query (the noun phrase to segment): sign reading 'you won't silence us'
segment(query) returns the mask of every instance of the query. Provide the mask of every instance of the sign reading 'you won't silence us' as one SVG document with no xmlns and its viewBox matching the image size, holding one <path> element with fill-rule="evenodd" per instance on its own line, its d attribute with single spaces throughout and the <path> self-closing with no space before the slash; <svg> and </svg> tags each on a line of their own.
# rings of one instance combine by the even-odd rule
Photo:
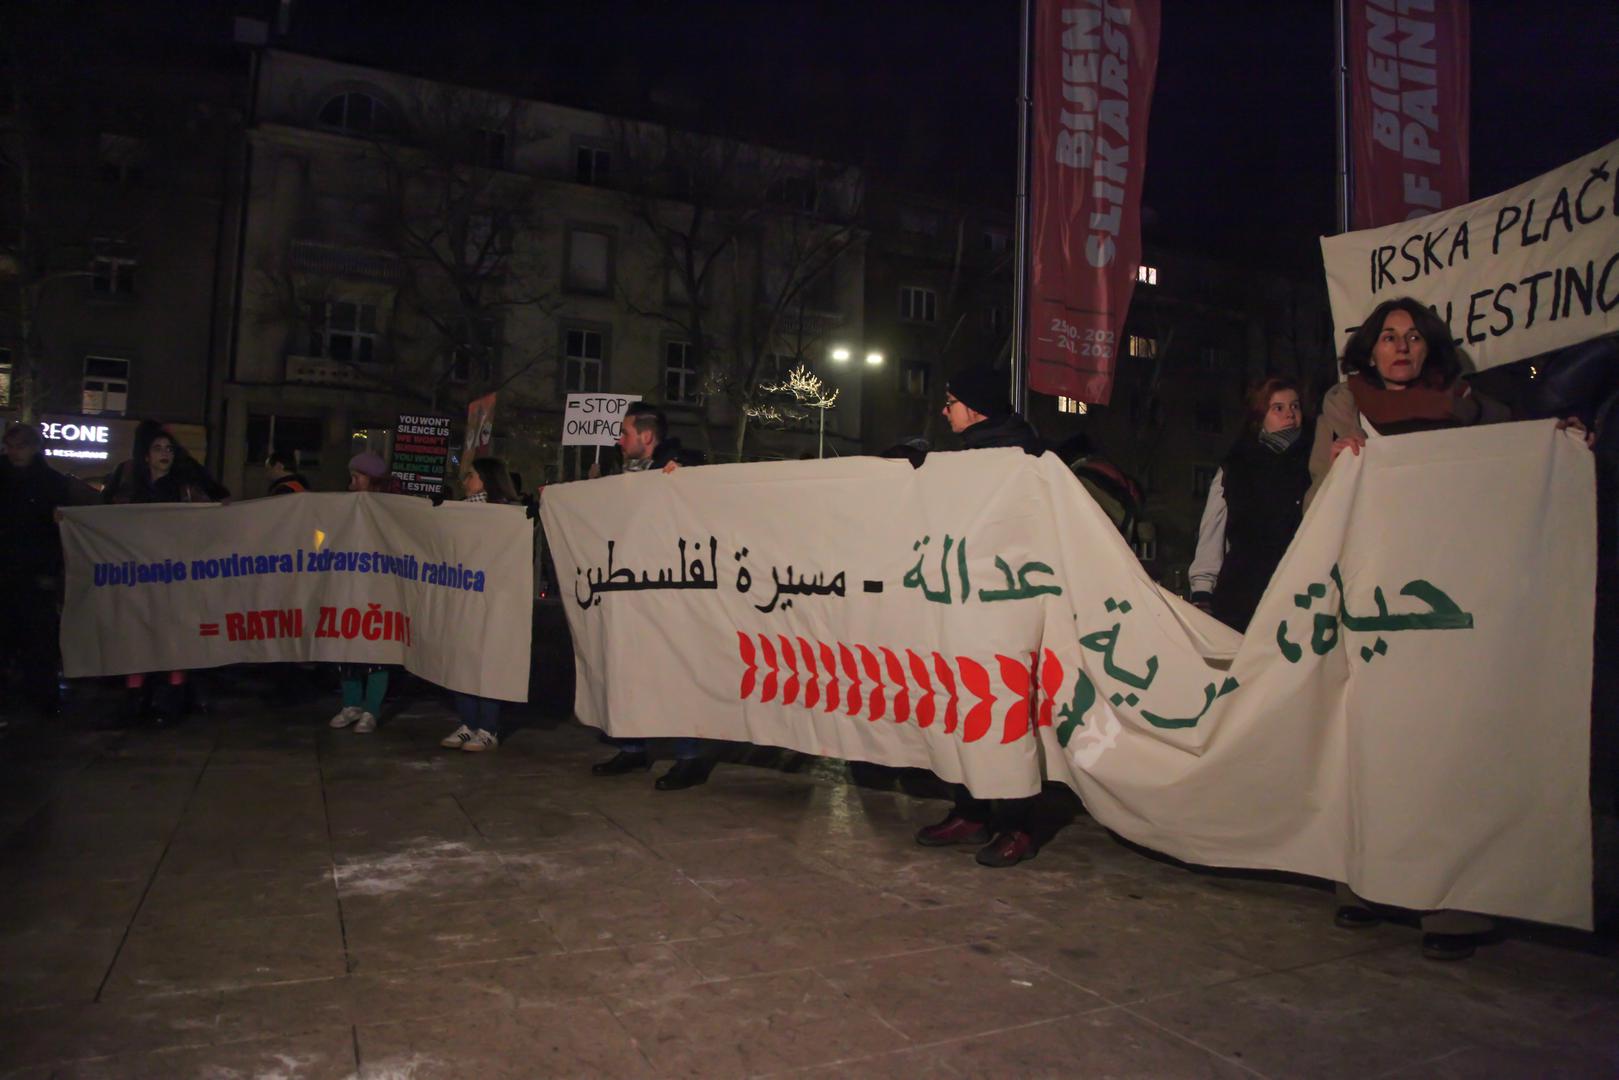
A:
<svg viewBox="0 0 1619 1080">
<path fill-rule="evenodd" d="M 434 496 L 442 494 L 451 438 L 451 420 L 447 417 L 401 413 L 394 434 L 391 468 L 393 481 L 401 494 Z"/>
</svg>

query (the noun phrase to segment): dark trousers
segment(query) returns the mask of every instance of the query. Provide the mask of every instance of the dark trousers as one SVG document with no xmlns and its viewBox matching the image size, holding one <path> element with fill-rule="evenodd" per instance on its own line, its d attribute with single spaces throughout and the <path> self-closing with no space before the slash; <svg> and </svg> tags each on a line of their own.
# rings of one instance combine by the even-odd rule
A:
<svg viewBox="0 0 1619 1080">
<path fill-rule="evenodd" d="M 1032 823 L 1039 795 L 1016 799 L 986 800 L 973 797 L 965 786 L 957 784 L 955 788 L 953 813 L 967 820 L 988 826 L 995 832 L 1012 831 L 1032 832 Z"/>
<path fill-rule="evenodd" d="M 501 704 L 499 700 L 457 692 L 453 692 L 454 703 L 460 722 L 474 732 L 481 730 L 502 739 L 503 737 L 500 727 Z"/>
<path fill-rule="evenodd" d="M 0 610 L 5 614 L 0 620 L 0 683 L 5 679 L 6 667 L 16 664 L 22 695 L 33 707 L 44 709 L 54 706 L 57 699 L 57 678 L 59 669 L 57 596 L 53 584 L 32 575 L 6 574 L 0 581 Z"/>
</svg>

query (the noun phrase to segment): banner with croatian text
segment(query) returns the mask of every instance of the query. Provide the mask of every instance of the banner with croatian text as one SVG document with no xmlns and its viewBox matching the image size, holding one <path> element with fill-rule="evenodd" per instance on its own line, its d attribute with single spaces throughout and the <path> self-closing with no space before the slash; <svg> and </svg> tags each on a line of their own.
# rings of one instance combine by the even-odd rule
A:
<svg viewBox="0 0 1619 1080">
<path fill-rule="evenodd" d="M 315 661 L 396 664 L 442 687 L 517 702 L 527 700 L 532 592 L 532 525 L 521 507 L 452 503 L 436 507 L 424 500 L 397 495 L 309 493 L 224 506 L 160 504 L 65 509 L 62 534 L 68 568 L 61 636 L 64 671 L 70 678 L 204 668 L 244 662 Z"/>
<path fill-rule="evenodd" d="M 1036 0 L 1032 44 L 1033 101 L 1027 333 L 1030 389 L 1105 405 L 1109 400 L 1124 327 L 1140 261 L 1140 204 L 1146 161 L 1149 112 L 1156 72 L 1160 16 L 1158 0 Z"/>
<path fill-rule="evenodd" d="M 1346 4 L 1350 167 L 1354 195 L 1351 227 L 1363 229 L 1404 221 L 1463 204 L 1468 200 L 1470 59 L 1469 0 L 1437 0 L 1417 6 L 1406 0 L 1349 0 Z"/>
<path fill-rule="evenodd" d="M 1436 310 L 1479 371 L 1619 331 L 1619 140 L 1565 166 L 1495 196 L 1409 222 L 1320 239 L 1339 351 L 1372 309 L 1385 300 L 1411 295 Z"/>
<path fill-rule="evenodd" d="M 927 768 L 983 797 L 1024 797 L 1049 778 L 1072 785 L 1096 819 L 1130 839 L 1195 863 L 1285 870 L 1347 882 L 1368 899 L 1420 909 L 1455 908 L 1590 927 L 1590 817 L 1587 787 L 1595 545 L 1592 457 L 1580 441 L 1546 422 L 1383 438 L 1337 462 L 1243 637 L 1154 585 L 1108 518 L 1059 460 L 1004 449 L 932 454 L 922 467 L 874 458 L 716 466 L 552 486 L 541 509 L 576 647 L 578 717 L 620 736 L 694 736 L 745 741 L 882 764 Z"/>
</svg>

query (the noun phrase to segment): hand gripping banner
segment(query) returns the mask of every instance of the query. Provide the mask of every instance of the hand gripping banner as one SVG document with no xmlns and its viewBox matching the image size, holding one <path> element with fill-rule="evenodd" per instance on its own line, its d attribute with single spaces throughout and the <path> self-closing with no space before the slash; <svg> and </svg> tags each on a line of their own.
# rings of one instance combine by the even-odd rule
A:
<svg viewBox="0 0 1619 1080">
<path fill-rule="evenodd" d="M 1587 780 L 1595 554 L 1593 465 L 1579 441 L 1542 422 L 1384 439 L 1339 460 L 1265 595 L 1245 639 L 1157 587 L 1074 476 L 1056 459 L 1000 450 L 932 454 L 922 468 L 876 458 L 706 467 L 549 487 L 542 512 L 576 646 L 579 719 L 624 737 L 698 735 L 933 771 L 987 798 L 1031 795 L 1045 778 L 1072 785 L 1098 820 L 1132 840 L 1199 864 L 1287 870 L 1347 882 L 1368 899 L 1422 909 L 1451 907 L 1588 927 L 1591 916 Z"/>
</svg>

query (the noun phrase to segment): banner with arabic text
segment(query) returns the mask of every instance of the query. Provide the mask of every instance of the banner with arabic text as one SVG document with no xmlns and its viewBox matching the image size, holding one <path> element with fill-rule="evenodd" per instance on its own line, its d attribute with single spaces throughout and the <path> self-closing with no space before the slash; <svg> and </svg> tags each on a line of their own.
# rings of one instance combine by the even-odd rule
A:
<svg viewBox="0 0 1619 1080">
<path fill-rule="evenodd" d="M 1029 299 L 1026 318 L 1030 389 L 1103 405 L 1109 401 L 1123 332 L 1141 258 L 1140 207 L 1147 152 L 1148 120 L 1158 57 L 1160 0 L 1034 0 L 1030 177 Z"/>
<path fill-rule="evenodd" d="M 532 619 L 532 526 L 522 508 L 472 503 L 442 504 L 399 495 L 307 493 L 229 505 L 157 504 L 65 509 L 62 534 L 66 560 L 66 594 L 61 633 L 64 671 L 70 678 L 204 668 L 244 662 L 313 661 L 396 664 L 440 686 L 486 697 L 526 701 Z"/>
<path fill-rule="evenodd" d="M 709 736 L 932 771 L 987 798 L 1028 796 L 1047 778 L 1071 784 L 1098 820 L 1128 838 L 1195 863 L 1286 870 L 1350 883 L 1363 897 L 1417 909 L 1458 908 L 1588 927 L 1591 919 L 1590 823 L 1587 784 L 1595 548 L 1592 458 L 1579 441 L 1543 422 L 1386 438 L 1338 461 L 1243 637 L 1155 586 L 1104 513 L 1054 455 L 1036 459 L 1011 449 L 931 454 L 922 468 L 876 458 L 718 466 L 551 486 L 542 511 L 576 648 L 578 717 L 620 736 Z"/>
</svg>

